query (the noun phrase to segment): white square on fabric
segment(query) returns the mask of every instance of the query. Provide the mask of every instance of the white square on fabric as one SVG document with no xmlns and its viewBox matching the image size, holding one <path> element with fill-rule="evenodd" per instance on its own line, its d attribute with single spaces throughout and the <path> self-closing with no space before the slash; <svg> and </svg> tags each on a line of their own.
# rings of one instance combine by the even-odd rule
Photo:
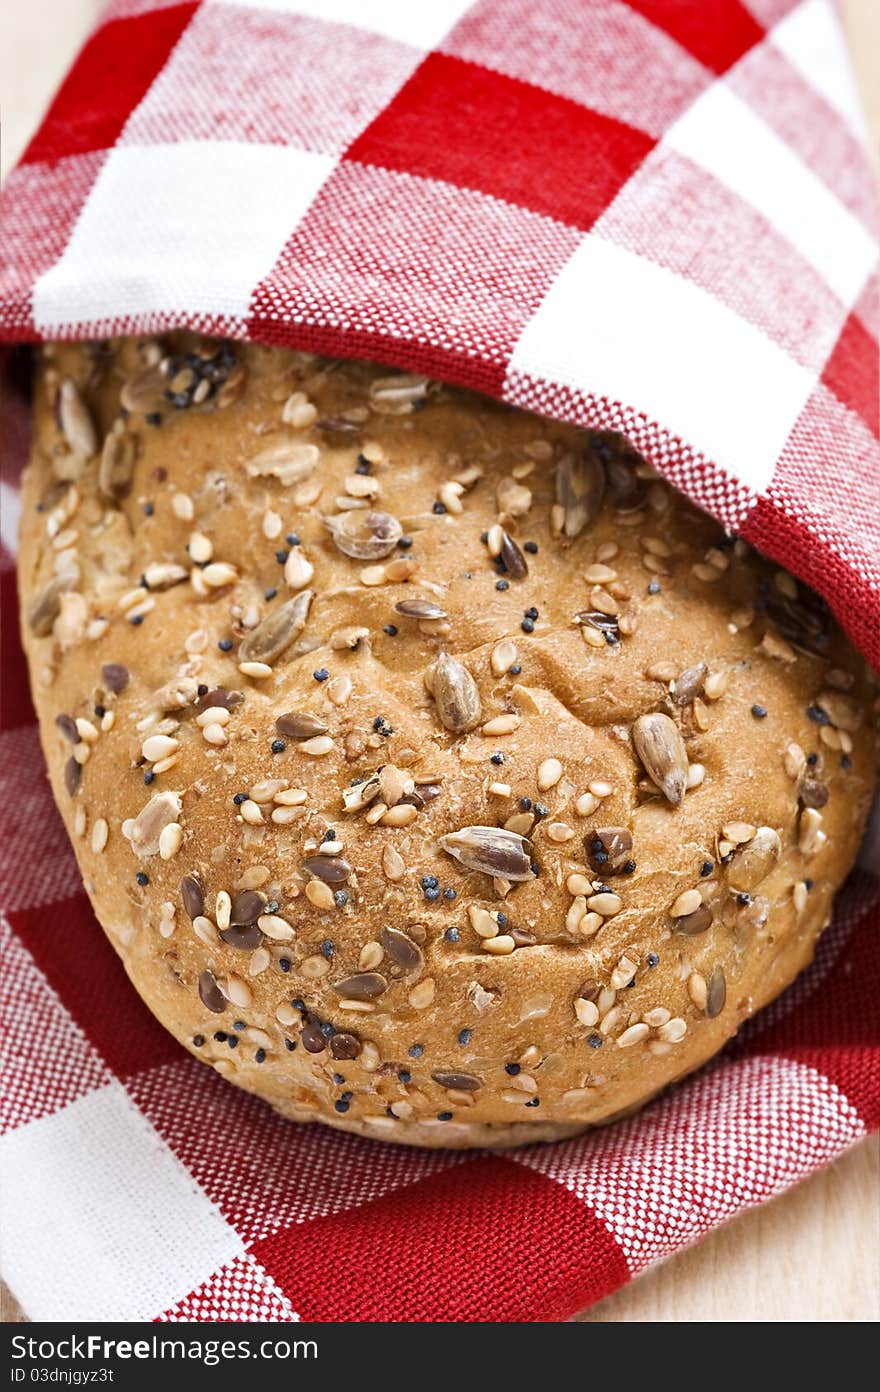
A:
<svg viewBox="0 0 880 1392">
<path fill-rule="evenodd" d="M 243 1253 L 243 1242 L 115 1080 L 52 1114 L 10 1132 L 0 1140 L 0 1247 L 4 1277 L 33 1321 L 149 1321 L 203 1283 L 217 1268 Z"/>
<path fill-rule="evenodd" d="M 841 115 L 863 144 L 868 141 L 864 117 L 839 19 L 830 0 L 805 0 L 794 7 L 771 31 L 770 40 L 785 56 L 796 71 Z"/>
<path fill-rule="evenodd" d="M 235 0 L 242 6 L 302 15 L 333 23 L 342 23 L 379 34 L 427 51 L 433 49 L 472 5 L 473 0 Z M 210 0 L 210 3 L 224 3 L 224 0 Z"/>
<path fill-rule="evenodd" d="M 667 132 L 662 144 L 692 159 L 754 207 L 812 264 L 848 309 L 856 301 L 877 257 L 877 245 L 865 227 L 764 121 L 722 83 L 715 83 L 687 111 Z"/>
<path fill-rule="evenodd" d="M 632 252 L 588 233 L 557 279 L 514 350 L 510 369 L 592 393 L 634 408 L 684 440 L 756 492 L 765 488 L 773 477 L 774 465 L 814 383 L 813 374 L 801 367 L 760 331 L 694 283 Z"/>
<path fill-rule="evenodd" d="M 47 336 L 64 325 L 94 323 L 106 318 L 108 305 L 114 305 L 116 320 L 135 314 L 195 314 L 240 319 L 246 315 L 252 291 L 267 273 L 334 166 L 334 157 L 292 147 L 231 142 L 185 142 L 152 146 L 119 146 L 109 154 L 62 257 L 37 281 L 33 298 L 36 327 Z"/>
</svg>

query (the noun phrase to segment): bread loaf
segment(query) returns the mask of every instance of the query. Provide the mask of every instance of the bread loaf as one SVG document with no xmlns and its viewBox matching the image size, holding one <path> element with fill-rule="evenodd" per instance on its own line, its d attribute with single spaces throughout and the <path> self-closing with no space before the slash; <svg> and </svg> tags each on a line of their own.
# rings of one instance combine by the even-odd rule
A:
<svg viewBox="0 0 880 1392">
<path fill-rule="evenodd" d="M 147 1005 L 193 1055 L 297 1121 L 318 1121 L 388 1140 L 425 1145 L 507 1145 L 571 1134 L 634 1108 L 709 1058 L 807 964 L 858 846 L 874 786 L 873 679 L 814 594 L 687 503 L 616 433 L 581 431 L 389 368 L 171 334 L 159 340 L 45 348 L 37 376 L 33 457 L 25 481 L 20 564 L 23 628 L 49 776 L 97 916 Z"/>
</svg>

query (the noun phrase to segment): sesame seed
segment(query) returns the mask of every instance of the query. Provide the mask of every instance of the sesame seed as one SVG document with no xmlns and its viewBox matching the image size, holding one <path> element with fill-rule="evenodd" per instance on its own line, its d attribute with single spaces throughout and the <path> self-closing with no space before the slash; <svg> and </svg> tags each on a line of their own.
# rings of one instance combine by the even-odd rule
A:
<svg viewBox="0 0 880 1392">
<path fill-rule="evenodd" d="M 500 579 L 496 581 L 495 587 L 497 591 L 505 591 L 509 589 L 509 582 L 504 579 Z"/>
<path fill-rule="evenodd" d="M 535 625 L 533 620 L 529 618 L 524 618 L 520 625 L 522 631 L 528 634 L 533 633 Z"/>
<path fill-rule="evenodd" d="M 389 623 L 383 627 L 383 632 L 387 635 L 393 637 L 398 635 L 399 630 L 396 625 Z"/>
<path fill-rule="evenodd" d="M 528 554 L 537 554 L 539 549 L 538 544 L 533 541 L 526 541 L 523 548 Z"/>
<path fill-rule="evenodd" d="M 144 887 L 149 884 L 149 877 L 143 872 L 137 872 L 135 876 L 136 881 L 139 886 Z"/>
<path fill-rule="evenodd" d="M 292 547 L 300 546 L 300 536 L 295 533 L 288 533 L 285 539 L 288 545 Z"/>
<path fill-rule="evenodd" d="M 320 668 L 313 671 L 313 676 L 316 681 L 321 682 L 328 680 L 329 676 L 329 671 L 325 668 Z"/>
<path fill-rule="evenodd" d="M 230 651 L 233 647 L 233 641 L 230 639 L 223 639 L 218 642 L 218 647 L 221 651 L 226 652 Z"/>
<path fill-rule="evenodd" d="M 806 714 L 811 721 L 821 726 L 828 725 L 830 722 L 828 715 L 822 708 L 817 705 L 811 705 L 806 708 Z"/>
<path fill-rule="evenodd" d="M 205 1042 L 204 1036 L 200 1034 L 196 1034 L 193 1038 L 192 1042 L 195 1047 L 202 1047 Z"/>
<path fill-rule="evenodd" d="M 654 968 L 659 964 L 660 959 L 658 954 L 654 953 L 649 953 L 646 958 L 647 967 Z"/>
<path fill-rule="evenodd" d="M 445 1122 L 452 1120 L 453 1113 L 448 1111 L 437 1113 L 437 1120 Z"/>
<path fill-rule="evenodd" d="M 760 704 L 756 703 L 751 706 L 751 713 L 755 719 L 765 719 L 768 713 L 767 708 Z"/>
<path fill-rule="evenodd" d="M 264 593 L 264 598 L 268 601 L 276 597 L 278 592 L 276 588 L 270 586 Z"/>
<path fill-rule="evenodd" d="M 266 1052 L 264 1048 L 259 1048 L 255 1054 L 255 1063 L 261 1064 L 265 1061 L 266 1057 Z"/>
<path fill-rule="evenodd" d="M 600 1035 L 596 1034 L 591 1034 L 587 1039 L 588 1046 L 594 1049 L 602 1048 L 603 1041 Z"/>
<path fill-rule="evenodd" d="M 409 1047 L 408 1052 L 411 1057 L 418 1058 L 422 1056 L 424 1052 L 424 1045 L 417 1043 Z"/>
<path fill-rule="evenodd" d="M 278 739 L 274 739 L 271 743 L 271 751 L 276 754 L 284 752 L 287 746 L 284 740 Z"/>
<path fill-rule="evenodd" d="M 705 878 L 712 873 L 714 866 L 712 861 L 707 860 L 702 863 L 700 870 L 700 877 Z"/>
<path fill-rule="evenodd" d="M 458 1035 L 458 1043 L 463 1047 L 470 1043 L 472 1036 L 472 1030 L 465 1028 L 460 1031 Z"/>
<path fill-rule="evenodd" d="M 458 928 L 450 927 L 445 931 L 444 936 L 446 940 L 454 943 L 459 941 L 460 936 Z"/>
<path fill-rule="evenodd" d="M 501 765 L 504 761 L 504 754 L 501 752 L 496 752 L 491 755 L 491 762 L 496 765 Z"/>
<path fill-rule="evenodd" d="M 454 901 L 457 897 L 457 892 L 454 888 L 448 887 L 443 892 L 443 897 L 448 901 Z"/>
<path fill-rule="evenodd" d="M 433 503 L 432 508 L 433 513 L 437 515 L 444 515 L 448 512 L 446 506 L 438 500 Z"/>
</svg>

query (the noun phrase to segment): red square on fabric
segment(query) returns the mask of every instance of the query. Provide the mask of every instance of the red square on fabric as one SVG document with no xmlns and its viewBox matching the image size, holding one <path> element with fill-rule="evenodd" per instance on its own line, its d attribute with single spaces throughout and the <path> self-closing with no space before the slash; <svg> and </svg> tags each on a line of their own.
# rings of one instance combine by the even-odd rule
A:
<svg viewBox="0 0 880 1392">
<path fill-rule="evenodd" d="M 668 34 L 708 68 L 718 74 L 723 73 L 764 37 L 764 31 L 740 0 L 693 0 L 626 0 L 630 6 Z"/>
<path fill-rule="evenodd" d="M 482 1322 L 488 1320 L 526 1322 L 544 1319 L 549 1308 L 568 1316 L 630 1279 L 629 1269 L 618 1244 L 588 1206 L 565 1188 L 509 1159 L 483 1156 L 387 1195 L 354 1211 L 316 1219 L 297 1228 L 288 1228 L 254 1244 L 251 1252 L 278 1284 L 303 1320 Z M 542 1272 L 540 1304 L 535 1303 L 535 1271 Z"/>
<path fill-rule="evenodd" d="M 38 132 L 23 155 L 22 163 L 49 161 L 113 146 L 129 117 L 163 67 L 170 52 L 199 6 L 195 3 L 185 3 L 110 22 L 96 29 L 85 45 L 60 88 Z"/>
<path fill-rule="evenodd" d="M 0 703 L 0 730 L 9 730 L 34 723 L 36 719 L 31 701 L 29 680 L 26 660 L 20 644 L 17 639 L 19 622 L 17 590 L 15 572 L 10 570 L 0 574 L 0 629 L 4 635 L 2 655 L 2 667 L 3 687 Z"/>
<path fill-rule="evenodd" d="M 481 191 L 584 229 L 590 227 L 654 146 L 654 140 L 644 133 L 564 98 L 469 62 L 436 53 L 430 54 L 389 105 L 349 148 L 346 158 Z"/>
<path fill-rule="evenodd" d="M 880 435 L 880 345 L 865 327 L 858 315 L 854 312 L 848 318 L 822 374 L 823 382 L 843 404 L 858 414 L 873 434 Z"/>
<path fill-rule="evenodd" d="M 180 1056 L 180 1044 L 152 1017 L 127 978 L 122 964 L 96 920 L 87 896 L 83 892 L 62 902 L 9 913 L 10 923 L 83 1031 L 116 1076 L 121 1079 Z M 35 866 L 30 873 L 40 873 Z"/>
</svg>

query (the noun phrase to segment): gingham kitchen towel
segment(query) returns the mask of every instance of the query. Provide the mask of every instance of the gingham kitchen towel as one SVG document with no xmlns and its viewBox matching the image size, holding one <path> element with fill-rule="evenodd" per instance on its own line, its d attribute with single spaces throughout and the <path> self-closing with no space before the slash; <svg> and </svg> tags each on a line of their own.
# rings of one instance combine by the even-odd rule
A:
<svg viewBox="0 0 880 1392">
<path fill-rule="evenodd" d="M 831 0 L 361 0 L 115 0 L 86 45 L 0 200 L 0 335 L 8 340 L 93 337 L 176 326 L 384 361 L 464 384 L 561 418 L 623 429 L 658 469 L 706 509 L 820 590 L 864 653 L 880 664 L 880 482 L 873 193 L 855 97 Z M 501 1155 L 411 1152 L 281 1120 L 192 1061 L 140 1006 L 89 910 L 43 772 L 15 628 L 11 558 L 4 552 L 4 619 L 0 892 L 6 911 L 3 1047 L 7 1052 L 0 1256 L 5 1275 L 32 1318 L 546 1320 L 572 1313 L 742 1209 L 780 1192 L 880 1124 L 880 895 L 868 876 L 851 881 L 813 968 L 715 1063 L 631 1121 L 570 1142 Z M 14 532 L 14 457 L 24 452 L 27 425 L 6 384 L 4 526 Z"/>
</svg>

